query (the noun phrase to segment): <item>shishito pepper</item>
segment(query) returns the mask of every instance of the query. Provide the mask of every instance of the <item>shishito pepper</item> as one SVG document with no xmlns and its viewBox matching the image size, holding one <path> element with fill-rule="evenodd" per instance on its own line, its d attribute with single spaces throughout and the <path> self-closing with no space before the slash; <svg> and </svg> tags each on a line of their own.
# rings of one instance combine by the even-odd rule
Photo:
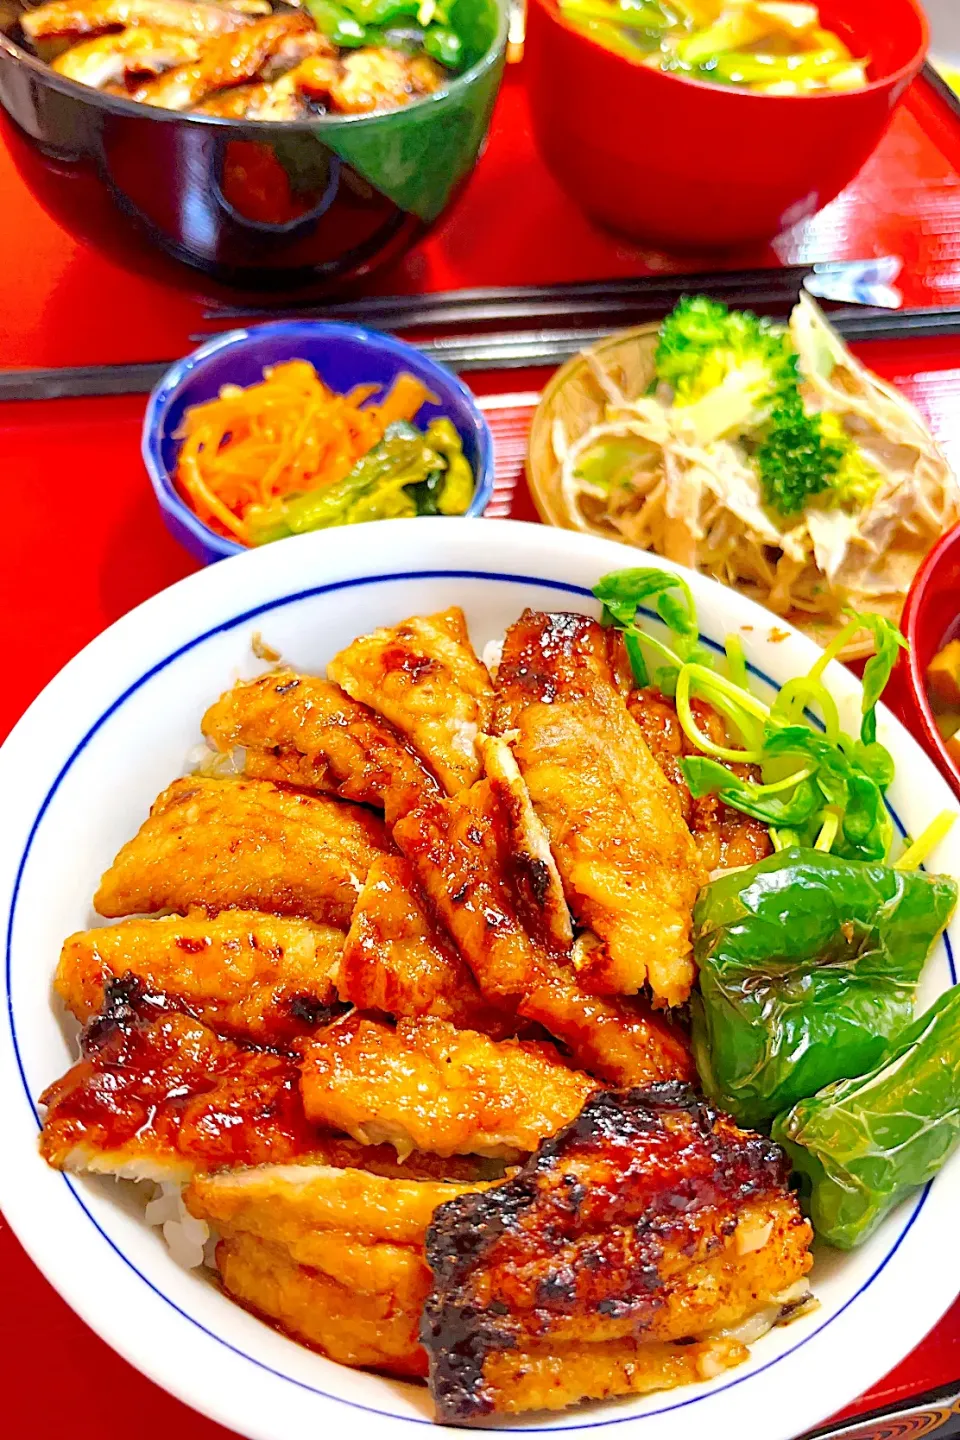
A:
<svg viewBox="0 0 960 1440">
<path fill-rule="evenodd" d="M 713 882 L 701 891 L 694 910 L 694 952 L 699 968 L 699 995 L 692 1000 L 693 1051 L 705 1092 L 747 1127 L 766 1127 L 776 1115 L 834 1081 L 863 1073 L 879 1060 L 890 1040 L 913 1018 L 915 989 L 929 950 L 951 916 L 958 895 L 952 878 L 847 859 L 797 846 Z"/>
<path fill-rule="evenodd" d="M 800 1198 L 820 1238 L 842 1249 L 851 1249 L 866 1240 L 896 1203 L 935 1176 L 960 1140 L 960 985 L 945 992 L 928 1012 L 903 1031 L 876 1066 L 863 1076 L 831 1084 L 814 1097 L 802 1100 L 774 1123 L 773 1137 L 786 1149 L 800 1183 Z"/>
</svg>

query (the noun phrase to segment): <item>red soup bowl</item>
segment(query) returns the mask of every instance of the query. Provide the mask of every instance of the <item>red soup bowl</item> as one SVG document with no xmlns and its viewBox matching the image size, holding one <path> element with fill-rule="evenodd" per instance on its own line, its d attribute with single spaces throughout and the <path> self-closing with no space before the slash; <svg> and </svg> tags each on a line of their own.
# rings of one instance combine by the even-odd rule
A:
<svg viewBox="0 0 960 1440">
<path fill-rule="evenodd" d="M 926 670 L 960 615 L 960 525 L 946 534 L 929 553 L 915 576 L 904 607 L 901 624 L 910 648 L 902 653 L 891 680 L 889 699 L 892 707 L 942 770 L 960 797 L 960 767 L 950 754 L 936 724 L 926 685 Z"/>
<path fill-rule="evenodd" d="M 564 189 L 598 222 L 632 237 L 668 246 L 716 248 L 769 239 L 820 209 L 851 181 L 877 145 L 901 96 L 922 66 L 929 39 L 928 25 L 917 0 L 821 0 L 821 23 L 841 36 L 856 57 L 869 57 L 869 85 L 857 91 L 777 96 L 695 81 L 652 69 L 606 49 L 563 19 L 556 0 L 529 0 L 525 56 L 534 130 L 543 159 Z"/>
</svg>

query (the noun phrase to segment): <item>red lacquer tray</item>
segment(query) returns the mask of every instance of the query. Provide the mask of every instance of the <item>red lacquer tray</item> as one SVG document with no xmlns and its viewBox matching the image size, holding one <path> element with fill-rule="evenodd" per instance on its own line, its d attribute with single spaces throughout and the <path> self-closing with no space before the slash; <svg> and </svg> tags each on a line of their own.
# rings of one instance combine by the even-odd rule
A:
<svg viewBox="0 0 960 1440">
<path fill-rule="evenodd" d="M 0 405 L 0 605 L 8 651 L 0 693 L 0 737 L 58 668 L 107 624 L 195 566 L 162 529 L 138 456 L 142 397 L 120 399 Z M 132 271 L 86 249 L 58 228 L 23 186 L 8 155 L 0 152 L 0 365 L 9 368 L 172 358 L 186 351 L 209 300 L 189 273 L 146 254 Z M 521 284 L 715 268 L 717 257 L 664 255 L 639 249 L 596 230 L 555 187 L 533 151 L 520 66 L 510 72 L 500 99 L 487 152 L 457 206 L 432 235 L 371 287 L 384 294 L 494 284 Z M 33 1267 L 0 1221 L 0 1434 L 39 1440 L 110 1440 L 134 1426 L 141 1440 L 212 1440 L 222 1429 L 192 1413 L 133 1371 L 75 1318 Z M 948 105 L 922 79 L 913 86 L 881 146 L 854 184 L 819 216 L 771 250 L 724 256 L 730 267 L 895 254 L 905 262 L 901 283 L 906 305 L 960 304 L 960 124 Z M 960 340 L 863 345 L 857 353 L 914 398 L 960 467 Z M 848 1413 L 865 1412 L 941 1387 L 944 1393 L 916 1417 L 882 1423 L 882 1433 L 924 1434 L 957 1413 L 950 1385 L 960 1374 L 960 1303 L 919 1349 Z M 546 374 L 469 377 L 485 401 L 498 445 L 497 491 L 490 513 L 535 519 L 521 473 L 531 407 Z"/>
</svg>

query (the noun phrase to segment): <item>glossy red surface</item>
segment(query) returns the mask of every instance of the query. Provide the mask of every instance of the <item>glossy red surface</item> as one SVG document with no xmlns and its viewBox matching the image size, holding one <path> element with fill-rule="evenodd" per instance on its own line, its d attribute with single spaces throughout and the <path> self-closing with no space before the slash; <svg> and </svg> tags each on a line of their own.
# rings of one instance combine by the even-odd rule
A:
<svg viewBox="0 0 960 1440">
<path fill-rule="evenodd" d="M 947 749 L 936 725 L 926 690 L 925 674 L 929 664 L 943 644 L 947 631 L 953 627 L 960 612 L 960 529 L 958 525 L 930 553 L 916 576 L 904 609 L 902 627 L 910 645 L 910 652 L 900 657 L 895 678 L 897 706 L 904 720 L 948 778 L 960 796 L 960 768 Z"/>
<path fill-rule="evenodd" d="M 11 652 L 0 687 L 0 735 L 5 734 L 39 690 L 74 653 L 114 619 L 197 566 L 165 532 L 137 452 L 143 398 L 0 405 L 0 468 L 4 503 L 0 539 L 0 612 Z M 193 275 L 158 256 L 138 271 L 114 263 L 62 231 L 27 192 L 7 154 L 0 148 L 0 361 L 8 367 L 172 358 L 188 350 L 206 302 Z M 376 284 L 380 293 L 513 283 L 522 284 L 704 268 L 703 257 L 670 255 L 613 238 L 591 223 L 548 175 L 534 150 L 525 87 L 514 70 L 501 93 L 489 147 L 462 198 L 440 226 Z M 0 1434 L 39 1440 L 116 1440 L 134 1424 L 140 1440 L 227 1440 L 228 1432 L 190 1411 L 132 1370 L 67 1309 L 0 1220 Z M 742 265 L 895 253 L 905 261 L 901 285 L 906 305 L 960 304 L 960 131 L 950 110 L 920 81 L 912 86 L 879 148 L 850 187 L 820 214 L 774 246 L 736 252 L 726 263 Z M 911 394 L 960 468 L 960 339 L 862 346 L 862 358 Z M 919 1348 L 850 1410 L 862 1412 L 960 1377 L 960 1302 Z M 494 414 L 499 466 L 496 513 L 535 518 L 521 475 L 528 410 L 521 405 Z M 547 377 L 542 373 L 468 377 L 478 393 L 536 390 Z"/>
<path fill-rule="evenodd" d="M 559 182 L 593 216 L 624 234 L 677 245 L 725 247 L 771 236 L 822 208 L 852 179 L 875 148 L 904 89 L 920 68 L 929 41 L 926 23 L 914 0 L 847 0 L 820 4 L 822 23 L 839 31 L 855 55 L 871 57 L 871 85 L 859 90 L 802 97 L 760 95 L 734 87 L 698 83 L 639 64 L 602 46 L 562 19 L 556 0 L 529 0 L 527 52 L 528 80 L 535 135 L 546 163 Z"/>
</svg>

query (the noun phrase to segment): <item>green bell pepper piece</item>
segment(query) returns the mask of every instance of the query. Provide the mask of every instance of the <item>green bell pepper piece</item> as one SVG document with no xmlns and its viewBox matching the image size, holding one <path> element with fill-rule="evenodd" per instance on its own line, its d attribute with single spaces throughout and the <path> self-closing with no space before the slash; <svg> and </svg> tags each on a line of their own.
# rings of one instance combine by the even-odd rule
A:
<svg viewBox="0 0 960 1440">
<path fill-rule="evenodd" d="M 366 27 L 355 16 L 332 0 L 304 0 L 304 5 L 319 31 L 333 41 L 337 46 L 345 48 L 357 48 L 369 43 Z"/>
<path fill-rule="evenodd" d="M 702 889 L 694 910 L 694 954 L 699 967 L 699 994 L 691 1001 L 693 1051 L 705 1093 L 746 1126 L 763 1129 L 779 1113 L 833 1081 L 861 1074 L 878 1061 L 890 1040 L 912 1019 L 915 988 L 927 955 L 955 907 L 958 886 L 950 877 L 903 871 L 797 847 L 777 853 L 743 871 L 730 873 Z"/>
<path fill-rule="evenodd" d="M 411 56 L 420 54 L 423 50 L 423 28 L 415 24 L 405 24 L 401 23 L 387 25 L 380 33 L 380 38 L 378 43 Z"/>
<path fill-rule="evenodd" d="M 866 1074 L 832 1084 L 778 1118 L 771 1133 L 789 1155 L 800 1183 L 800 1198 L 819 1238 L 842 1249 L 851 1249 L 867 1239 L 897 1202 L 935 1176 L 960 1140 L 960 985 L 946 992 L 888 1048 L 881 1061 Z"/>
<path fill-rule="evenodd" d="M 343 0 L 344 8 L 364 26 L 384 27 L 393 21 L 405 17 L 416 17 L 419 9 L 419 0 Z"/>
<path fill-rule="evenodd" d="M 423 46 L 426 54 L 451 71 L 458 71 L 462 68 L 464 60 L 464 47 L 460 36 L 453 30 L 441 25 L 431 24 L 424 32 Z"/>
<path fill-rule="evenodd" d="M 422 29 L 431 23 L 443 25 L 449 20 L 446 4 L 436 3 L 425 10 L 424 0 L 340 0 L 344 7 L 364 25 L 379 27 L 389 27 L 395 20 L 409 18 L 417 21 Z"/>
</svg>

